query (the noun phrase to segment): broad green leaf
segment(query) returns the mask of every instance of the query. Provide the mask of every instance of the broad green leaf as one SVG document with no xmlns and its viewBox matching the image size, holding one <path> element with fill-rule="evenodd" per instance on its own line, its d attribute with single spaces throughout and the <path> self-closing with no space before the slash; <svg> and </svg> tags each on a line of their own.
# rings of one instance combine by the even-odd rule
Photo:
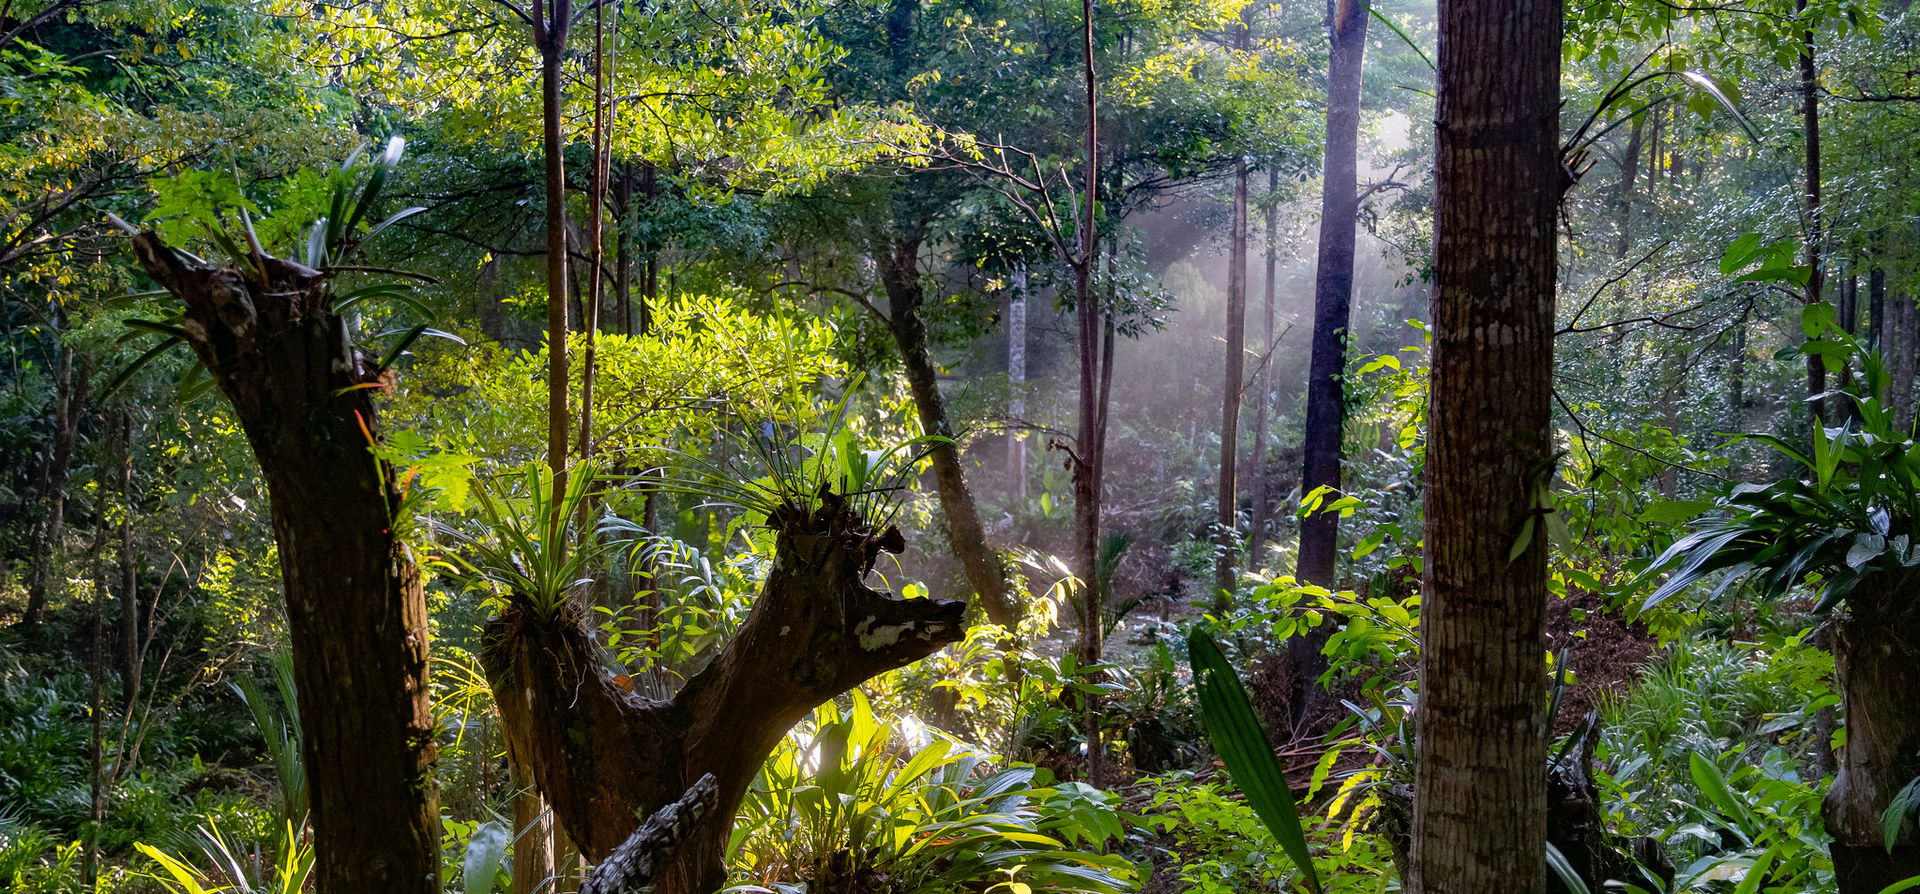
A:
<svg viewBox="0 0 1920 894">
<path fill-rule="evenodd" d="M 493 894 L 498 876 L 497 870 L 505 854 L 509 837 L 507 829 L 498 822 L 488 822 L 477 827 L 470 839 L 463 861 L 463 894 Z"/>
<path fill-rule="evenodd" d="M 1204 629 L 1196 627 L 1188 637 L 1189 654 L 1203 723 L 1232 780 L 1244 791 L 1247 801 L 1293 862 L 1300 868 L 1312 892 L 1322 891 L 1291 791 L 1272 746 L 1261 727 L 1242 684 L 1216 643 Z"/>
</svg>

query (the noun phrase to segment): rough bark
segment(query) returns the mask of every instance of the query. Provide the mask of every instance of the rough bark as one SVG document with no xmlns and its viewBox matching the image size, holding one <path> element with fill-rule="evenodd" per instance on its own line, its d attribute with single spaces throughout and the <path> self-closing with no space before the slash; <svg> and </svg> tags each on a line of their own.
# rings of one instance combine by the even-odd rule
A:
<svg viewBox="0 0 1920 894">
<path fill-rule="evenodd" d="M 1836 626 L 1833 647 L 1845 711 L 1846 741 L 1839 754 L 1838 773 L 1823 802 L 1822 815 L 1828 833 L 1840 894 L 1875 894 L 1892 883 L 1920 874 L 1920 834 L 1910 820 L 1902 826 L 1890 852 L 1885 846 L 1882 816 L 1895 793 L 1920 775 L 1920 713 L 1912 709 L 1913 694 L 1920 691 L 1920 602 L 1913 598 L 1920 576 L 1909 575 L 1881 581 L 1867 580 L 1848 597 L 1847 617 Z"/>
<path fill-rule="evenodd" d="M 1359 0 L 1330 0 L 1328 14 L 1330 49 L 1322 202 L 1315 284 L 1315 298 L 1310 367 L 1306 390 L 1306 410 L 1301 491 L 1303 496 L 1323 487 L 1337 492 L 1342 486 L 1343 431 L 1346 414 L 1344 378 L 1352 293 L 1358 202 L 1357 163 L 1360 96 L 1368 14 Z M 1296 576 L 1308 583 L 1334 588 L 1339 515 L 1331 512 L 1317 512 L 1302 519 Z"/>
<path fill-rule="evenodd" d="M 1417 894 L 1544 890 L 1546 730 L 1543 670 L 1547 538 L 1536 507 L 1551 475 L 1553 447 L 1550 413 L 1556 260 L 1555 224 L 1557 203 L 1569 182 L 1558 155 L 1558 121 L 1562 23 L 1561 0 L 1442 0 L 1439 10 L 1436 177 L 1434 336 L 1427 477 L 1425 585 L 1411 875 L 1406 890 Z"/>
<path fill-rule="evenodd" d="M 988 544 L 947 411 L 921 310 L 925 290 L 918 273 L 919 243 L 915 238 L 894 240 L 877 260 L 882 282 L 889 304 L 887 321 L 901 355 L 924 434 L 950 439 L 931 448 L 928 455 L 946 523 L 949 542 L 984 612 L 994 623 L 1009 627 L 1018 624 L 1020 609 L 1008 586 L 1005 559 Z"/>
<path fill-rule="evenodd" d="M 1217 611 L 1229 607 L 1234 593 L 1239 545 L 1237 541 L 1238 490 L 1237 471 L 1239 421 L 1244 381 L 1247 250 L 1248 234 L 1248 172 L 1244 162 L 1236 170 L 1231 222 L 1221 420 L 1215 523 L 1214 605 Z"/>
<path fill-rule="evenodd" d="M 732 817 L 762 762 L 788 730 L 817 705 L 884 671 L 905 665 L 962 638 L 964 602 L 904 599 L 870 589 L 863 581 L 880 551 L 900 549 L 898 530 L 872 532 L 833 494 L 823 494 L 820 508 L 809 515 L 790 507 L 767 521 L 778 532 L 774 566 L 746 621 L 718 657 L 668 701 L 652 700 L 621 690 L 611 679 L 579 605 L 569 614 L 543 618 L 519 601 L 487 626 L 482 656 L 513 752 L 522 755 L 570 840 L 592 861 L 606 860 L 648 815 L 677 800 L 704 774 L 715 778 L 719 797 L 712 817 L 685 832 L 685 842 L 663 866 L 654 894 L 709 894 L 725 883 L 722 859 Z"/>
<path fill-rule="evenodd" d="M 146 271 L 184 304 L 187 340 L 235 410 L 266 480 L 284 587 L 310 789 L 319 892 L 330 894 L 376 891 L 419 894 L 439 891 L 439 818 L 431 777 L 436 728 L 428 708 L 427 617 L 420 576 L 394 529 L 392 510 L 401 501 L 392 469 L 368 454 L 378 429 L 371 395 L 381 382 L 372 358 L 347 343 L 345 322 L 331 308 L 332 297 L 322 274 L 279 258 L 263 258 L 264 274 L 196 262 L 144 233 L 133 242 Z"/>
</svg>

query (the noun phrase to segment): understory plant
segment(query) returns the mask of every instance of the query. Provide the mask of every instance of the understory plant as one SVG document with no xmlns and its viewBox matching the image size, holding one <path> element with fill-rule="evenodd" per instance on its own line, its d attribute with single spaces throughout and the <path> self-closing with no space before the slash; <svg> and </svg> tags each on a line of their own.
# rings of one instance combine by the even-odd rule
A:
<svg viewBox="0 0 1920 894">
<path fill-rule="evenodd" d="M 1720 579 L 1707 598 L 1719 598 L 1737 584 L 1751 587 L 1762 600 L 1784 599 L 1804 584 L 1817 595 L 1816 611 L 1828 615 L 1847 729 L 1836 776 L 1822 805 L 1841 894 L 1876 894 L 1885 886 L 1920 873 L 1920 832 L 1906 816 L 1887 817 L 1899 790 L 1920 773 L 1920 713 L 1911 709 L 1911 693 L 1920 692 L 1920 482 L 1920 445 L 1899 422 L 1888 392 L 1889 377 L 1878 357 L 1837 325 L 1830 305 L 1811 305 L 1804 314 L 1805 352 L 1819 357 L 1833 372 L 1857 362 L 1861 375 L 1858 388 L 1820 396 L 1835 408 L 1811 437 L 1809 451 L 1771 434 L 1743 436 L 1768 444 L 1800 470 L 1798 475 L 1766 483 L 1737 485 L 1681 539 L 1653 561 L 1643 581 L 1665 572 L 1669 575 L 1643 603 L 1650 608 L 1718 574 Z"/>
<path fill-rule="evenodd" d="M 277 854 L 272 865 L 263 865 L 258 855 L 237 844 L 215 824 L 203 825 L 194 832 L 207 870 L 189 858 L 171 854 L 143 842 L 134 846 L 157 867 L 143 875 L 171 894 L 215 894 L 220 891 L 235 894 L 302 894 L 314 869 L 314 849 L 309 837 L 289 823 L 284 825 L 272 853 Z"/>
<path fill-rule="evenodd" d="M 1046 771 L 1025 765 L 998 766 L 991 756 L 937 732 L 876 718 L 866 698 L 856 689 L 844 708 L 828 702 L 801 724 L 769 758 L 745 799 L 730 847 L 736 877 L 748 881 L 730 891 L 792 894 L 856 890 L 873 894 L 955 894 L 974 891 L 1115 894 L 1132 890 L 1133 868 L 1125 859 L 1100 852 L 1122 837 L 1121 822 L 1108 794 L 1079 783 L 1052 783 Z"/>
</svg>

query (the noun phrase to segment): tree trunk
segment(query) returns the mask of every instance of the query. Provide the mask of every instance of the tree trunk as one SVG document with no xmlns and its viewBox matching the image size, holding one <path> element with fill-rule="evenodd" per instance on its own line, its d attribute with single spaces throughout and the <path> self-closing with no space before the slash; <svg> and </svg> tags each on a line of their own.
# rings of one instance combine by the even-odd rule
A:
<svg viewBox="0 0 1920 894">
<path fill-rule="evenodd" d="M 639 310 L 638 333 L 644 335 L 652 332 L 652 322 L 659 295 L 659 256 L 660 246 L 654 240 L 653 227 L 649 226 L 648 242 L 646 246 L 642 283 L 642 301 Z M 643 162 L 643 189 L 650 215 L 654 214 L 659 192 L 657 167 L 651 162 Z"/>
<path fill-rule="evenodd" d="M 402 499 L 391 468 L 368 453 L 378 431 L 372 396 L 381 381 L 373 359 L 347 342 L 345 322 L 331 310 L 332 295 L 322 274 L 291 262 L 265 257 L 266 276 L 192 261 L 147 233 L 133 241 L 141 262 L 152 277 L 184 304 L 187 339 L 235 410 L 265 478 L 284 585 L 315 833 L 318 889 L 323 894 L 356 894 L 368 891 L 427 894 L 440 891 L 439 817 L 431 775 L 436 727 L 428 708 L 427 619 L 420 575 L 395 530 L 393 511 Z"/>
<path fill-rule="evenodd" d="M 1081 667 L 1097 666 L 1104 652 L 1104 611 L 1106 595 L 1099 575 L 1107 401 L 1104 396 L 1110 383 L 1111 325 L 1094 289 L 1094 269 L 1099 257 L 1098 220 L 1100 193 L 1098 90 L 1096 73 L 1094 0 L 1082 0 L 1081 42 L 1084 127 L 1081 214 L 1076 220 L 1074 239 L 1065 259 L 1073 274 L 1078 357 L 1077 427 L 1071 464 L 1074 499 L 1073 569 L 1080 579 L 1081 629 L 1076 651 Z M 1106 773 L 1102 707 L 1098 694 L 1085 693 L 1082 716 L 1088 746 L 1087 777 L 1098 786 Z"/>
<path fill-rule="evenodd" d="M 1012 274 L 1008 313 L 1009 429 L 1007 437 L 1008 455 L 1009 494 L 1013 499 L 1024 500 L 1028 494 L 1026 449 L 1026 442 L 1018 428 L 1024 425 L 1027 370 L 1028 305 L 1027 300 L 1028 280 L 1025 264 L 1017 264 Z"/>
<path fill-rule="evenodd" d="M 1916 351 L 1920 349 L 1920 324 L 1914 300 L 1911 296 L 1897 292 L 1888 296 L 1886 304 L 1889 321 L 1886 352 L 1889 376 L 1888 397 L 1894 410 L 1897 424 L 1902 432 L 1911 432 L 1914 420 L 1913 392 L 1916 368 Z"/>
<path fill-rule="evenodd" d="M 1263 303 L 1264 338 L 1260 366 L 1255 375 L 1255 410 L 1252 431 L 1253 444 L 1250 456 L 1252 496 L 1251 519 L 1249 529 L 1248 562 L 1252 568 L 1261 568 L 1267 525 L 1271 517 L 1270 488 L 1267 478 L 1267 430 L 1273 378 L 1272 368 L 1275 345 L 1278 218 L 1277 206 L 1272 202 L 1278 188 L 1278 167 L 1269 167 L 1268 194 L 1269 203 L 1264 215 L 1265 233 Z"/>
<path fill-rule="evenodd" d="M 1801 111 L 1805 142 L 1804 155 L 1803 207 L 1806 263 L 1810 269 L 1805 298 L 1808 305 L 1823 302 L 1824 276 L 1822 250 L 1824 236 L 1822 200 L 1822 175 L 1817 73 L 1814 34 L 1810 26 L 1802 30 L 1798 63 L 1801 97 Z M 1807 386 L 1809 399 L 1826 391 L 1826 370 L 1822 356 L 1810 352 L 1806 358 Z M 1816 429 L 1830 417 L 1829 408 L 1824 400 L 1810 400 L 1810 412 Z M 1807 15 L 1807 0 L 1796 0 L 1796 17 L 1803 18 Z"/>
<path fill-rule="evenodd" d="M 632 259 L 633 235 L 631 228 L 633 174 L 631 162 L 622 162 L 619 166 L 619 173 L 614 182 L 612 209 L 616 224 L 614 232 L 616 241 L 612 285 L 618 322 L 616 332 L 631 337 L 634 333 L 632 314 Z"/>
<path fill-rule="evenodd" d="M 1920 835 L 1911 819 L 1902 824 L 1891 850 L 1886 849 L 1882 816 L 1896 792 L 1920 776 L 1920 712 L 1913 711 L 1912 698 L 1920 689 L 1920 603 L 1913 600 L 1913 587 L 1920 579 L 1910 576 L 1889 580 L 1867 579 L 1848 599 L 1847 616 L 1835 629 L 1834 651 L 1841 689 L 1847 736 L 1839 757 L 1837 774 L 1821 805 L 1827 832 L 1834 837 L 1831 848 L 1839 894 L 1875 894 L 1894 882 L 1920 875 Z"/>
<path fill-rule="evenodd" d="M 138 593 L 138 559 L 135 548 L 134 529 L 135 498 L 133 488 L 133 414 L 126 406 L 115 409 L 119 440 L 115 458 L 117 462 L 117 484 L 122 503 L 119 529 L 118 572 L 120 589 L 119 624 L 123 702 L 130 717 L 140 693 L 143 671 Z"/>
<path fill-rule="evenodd" d="M 1880 265 L 1878 256 L 1869 271 L 1868 322 L 1867 342 L 1875 350 L 1884 353 L 1885 347 L 1886 279 L 1885 271 Z"/>
<path fill-rule="evenodd" d="M 55 371 L 54 424 L 52 443 L 41 478 L 43 505 L 28 578 L 28 600 L 22 623 L 24 629 L 33 630 L 41 623 L 53 587 L 65 533 L 66 491 L 78 434 L 79 408 L 83 402 L 84 376 L 75 377 L 76 350 L 62 342 L 59 327 L 52 327 L 60 358 Z"/>
<path fill-rule="evenodd" d="M 989 545 L 970 486 L 967 482 L 959 449 L 938 384 L 937 371 L 921 311 L 925 293 L 918 272 L 918 239 L 893 240 L 877 259 L 882 283 L 889 300 L 889 325 L 900 351 L 924 434 L 949 439 L 946 443 L 933 446 L 928 453 L 947 526 L 949 541 L 984 612 L 996 624 L 1011 628 L 1018 623 L 1020 610 L 1009 589 L 1004 559 Z"/>
<path fill-rule="evenodd" d="M 1230 606 L 1234 592 L 1239 547 L 1237 533 L 1237 471 L 1239 420 L 1244 379 L 1247 252 L 1248 232 L 1248 172 L 1244 161 L 1236 171 L 1231 223 L 1221 423 L 1215 523 L 1214 608 L 1221 612 Z"/>
<path fill-rule="evenodd" d="M 1645 134 L 1644 122 L 1647 116 L 1643 114 L 1633 118 L 1621 165 L 1621 178 L 1616 187 L 1614 202 L 1619 227 L 1615 248 L 1615 264 L 1624 264 L 1632 246 L 1632 231 L 1635 191 Z M 1624 296 L 1626 286 L 1624 279 L 1619 289 Z"/>
<path fill-rule="evenodd" d="M 513 752 L 522 756 L 566 833 L 589 860 L 605 860 L 640 824 L 640 819 L 677 800 L 704 774 L 714 775 L 719 795 L 714 816 L 690 829 L 654 888 L 655 894 L 709 894 L 725 884 L 724 848 L 739 802 L 768 754 L 789 729 L 815 706 L 884 671 L 903 666 L 963 637 L 963 601 L 905 600 L 871 589 L 862 581 L 882 549 L 899 549 L 899 531 L 873 532 L 834 495 L 824 494 L 821 507 L 811 514 L 789 507 L 768 520 L 777 540 L 775 564 L 744 625 L 719 656 L 666 702 L 622 691 L 607 675 L 582 607 L 545 619 L 519 601 L 487 625 L 482 656 Z"/>
<path fill-rule="evenodd" d="M 541 60 L 541 92 L 547 325 L 545 335 L 548 355 L 547 376 L 547 462 L 553 493 L 565 493 L 567 472 L 570 384 L 568 339 L 570 310 L 568 240 L 569 221 L 565 206 L 564 60 L 571 21 L 571 0 L 535 0 L 532 20 L 533 42 Z M 534 853 L 534 863 L 551 867 L 554 849 L 551 821 L 518 831 L 523 845 Z M 516 815 L 540 815 L 546 806 L 537 793 L 523 791 L 516 796 Z M 524 758 L 508 748 L 509 772 L 516 778 L 524 777 L 528 769 L 515 763 Z M 513 884 L 517 887 L 525 881 L 517 870 Z"/>
<path fill-rule="evenodd" d="M 1073 272 L 1078 359 L 1076 450 L 1073 463 L 1074 519 L 1074 569 L 1082 582 L 1083 615 L 1079 651 L 1083 663 L 1096 663 L 1103 649 L 1100 605 L 1104 595 L 1098 592 L 1097 570 L 1100 534 L 1100 505 L 1102 494 L 1101 445 L 1103 440 L 1098 392 L 1101 379 L 1102 312 L 1093 288 L 1093 274 L 1098 252 L 1097 226 L 1099 195 L 1099 126 L 1095 61 L 1093 0 L 1082 0 L 1081 38 L 1083 55 L 1083 192 L 1081 215 L 1075 222 L 1074 245 L 1066 259 Z"/>
<path fill-rule="evenodd" d="M 535 0 L 533 40 L 541 59 L 541 85 L 546 245 L 548 381 L 548 442 L 547 460 L 555 494 L 565 492 L 569 413 L 568 331 L 569 327 L 568 252 L 568 218 L 565 207 L 564 135 L 561 128 L 564 111 L 564 58 L 571 19 L 571 0 Z"/>
<path fill-rule="evenodd" d="M 1358 0 L 1330 0 L 1328 12 L 1328 29 L 1331 42 L 1321 217 L 1315 285 L 1315 306 L 1303 449 L 1302 496 L 1324 487 L 1336 492 L 1342 487 L 1341 468 L 1345 411 L 1344 377 L 1352 292 L 1358 202 L 1357 163 L 1360 95 L 1368 13 Z M 1322 511 L 1301 519 L 1297 577 L 1305 582 L 1334 589 L 1339 514 Z"/>
<path fill-rule="evenodd" d="M 1425 613 L 1423 617 L 1412 872 L 1406 889 L 1413 894 L 1530 893 L 1544 889 L 1546 720 L 1543 664 L 1548 540 L 1540 511 L 1553 472 L 1553 446 L 1550 412 L 1556 271 L 1556 208 L 1569 182 L 1559 159 L 1558 123 L 1562 22 L 1561 0 L 1442 0 L 1439 11 L 1436 178 L 1434 338 L 1427 475 Z"/>
<path fill-rule="evenodd" d="M 512 861 L 511 894 L 539 894 L 556 874 L 552 848 L 554 833 L 552 816 L 524 768 L 524 761 L 509 757 L 508 766 L 517 791 L 514 798 L 514 843 Z"/>
</svg>

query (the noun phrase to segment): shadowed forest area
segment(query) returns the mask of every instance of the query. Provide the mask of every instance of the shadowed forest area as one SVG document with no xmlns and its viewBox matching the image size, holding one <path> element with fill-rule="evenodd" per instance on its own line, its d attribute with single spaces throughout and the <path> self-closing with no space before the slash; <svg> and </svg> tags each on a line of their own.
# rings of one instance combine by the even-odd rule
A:
<svg viewBox="0 0 1920 894">
<path fill-rule="evenodd" d="M 1324 894 L 1893 894 L 1920 890 L 1920 303 L 1920 11 L 1882 0 L 4 0 L 0 36 L 0 891 L 21 894 Z"/>
</svg>

